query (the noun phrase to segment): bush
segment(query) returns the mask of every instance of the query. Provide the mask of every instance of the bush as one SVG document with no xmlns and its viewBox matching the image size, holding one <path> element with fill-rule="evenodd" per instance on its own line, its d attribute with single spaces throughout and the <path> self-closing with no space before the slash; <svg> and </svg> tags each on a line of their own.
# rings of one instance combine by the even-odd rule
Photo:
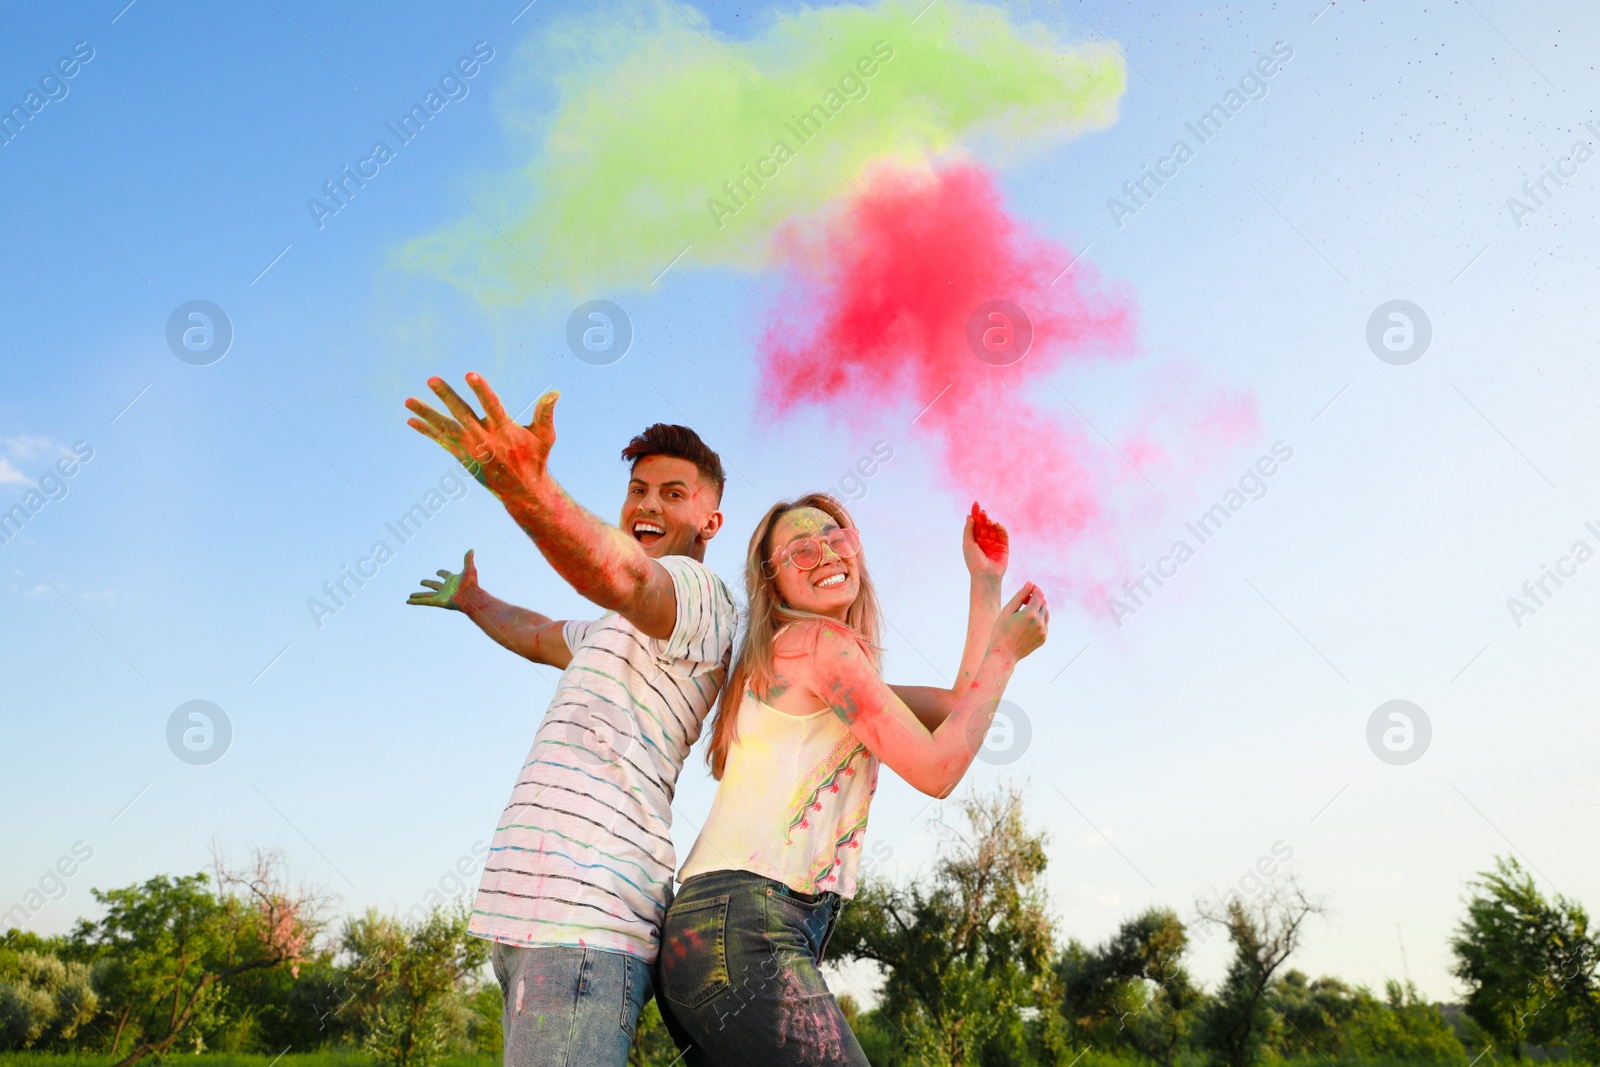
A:
<svg viewBox="0 0 1600 1067">
<path fill-rule="evenodd" d="M 371 912 L 346 924 L 341 942 L 350 962 L 345 974 L 349 996 L 340 1011 L 361 1037 L 362 1046 L 389 1067 L 435 1067 L 446 1054 L 473 1052 L 473 1020 L 479 1018 L 468 1003 L 475 990 L 472 980 L 487 960 L 490 943 L 467 934 L 468 916 L 465 911 L 438 911 L 412 924 Z"/>
<path fill-rule="evenodd" d="M 64 963 L 54 956 L 28 951 L 0 950 L 0 1050 L 65 1047 L 77 1037 L 80 1029 L 91 1021 L 99 1008 L 99 999 L 91 986 L 89 966 L 78 962 Z"/>
<path fill-rule="evenodd" d="M 652 998 L 641 1011 L 628 1061 L 630 1067 L 673 1067 L 681 1064 L 683 1060 L 662 1019 L 657 1002 Z"/>
<path fill-rule="evenodd" d="M 1386 1002 L 1377 1011 L 1361 1016 L 1352 1027 L 1351 1046 L 1354 1052 L 1365 1059 L 1395 1059 L 1415 1063 L 1455 1063 L 1465 1059 L 1465 1051 L 1439 1008 L 1422 1000 L 1413 984 L 1408 981 L 1403 985 L 1392 979 L 1386 983 Z"/>
</svg>

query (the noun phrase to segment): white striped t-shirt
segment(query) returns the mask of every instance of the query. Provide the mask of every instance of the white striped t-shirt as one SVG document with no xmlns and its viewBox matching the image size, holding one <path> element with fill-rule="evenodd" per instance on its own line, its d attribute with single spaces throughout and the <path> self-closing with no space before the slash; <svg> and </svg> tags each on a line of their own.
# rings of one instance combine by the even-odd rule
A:
<svg viewBox="0 0 1600 1067">
<path fill-rule="evenodd" d="M 671 803 L 676 779 L 726 676 L 736 621 L 735 605 L 723 582 L 702 563 L 683 555 L 658 559 L 675 584 L 676 621 L 669 639 L 650 638 L 614 611 L 597 620 L 567 622 L 563 634 L 572 653 L 495 833 L 474 905 L 470 933 L 514 945 L 585 946 L 625 953 L 655 962 L 660 924 L 670 897 L 675 857 L 671 837 Z"/>
</svg>

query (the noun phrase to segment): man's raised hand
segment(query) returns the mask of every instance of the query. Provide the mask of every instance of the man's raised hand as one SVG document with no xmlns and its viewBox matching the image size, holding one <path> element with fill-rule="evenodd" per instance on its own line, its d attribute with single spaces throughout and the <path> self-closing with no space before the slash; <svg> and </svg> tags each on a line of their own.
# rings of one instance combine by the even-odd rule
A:
<svg viewBox="0 0 1600 1067">
<path fill-rule="evenodd" d="M 556 438 L 552 414 L 559 392 L 551 391 L 538 398 L 530 425 L 520 426 L 505 411 L 498 397 L 478 373 L 469 372 L 465 379 L 486 412 L 482 418 L 442 379 L 436 376 L 427 382 L 455 418 L 447 417 L 416 398 L 408 398 L 404 404 L 416 417 L 408 419 L 408 425 L 440 444 L 460 461 L 472 476 L 503 501 L 532 489 L 546 478 L 548 457 Z"/>
<path fill-rule="evenodd" d="M 479 593 L 479 589 L 473 549 L 465 553 L 462 572 L 453 573 L 441 568 L 436 572 L 443 580 L 422 579 L 421 584 L 432 591 L 411 593 L 407 601 L 408 605 L 431 606 L 465 612 L 471 599 Z"/>
</svg>

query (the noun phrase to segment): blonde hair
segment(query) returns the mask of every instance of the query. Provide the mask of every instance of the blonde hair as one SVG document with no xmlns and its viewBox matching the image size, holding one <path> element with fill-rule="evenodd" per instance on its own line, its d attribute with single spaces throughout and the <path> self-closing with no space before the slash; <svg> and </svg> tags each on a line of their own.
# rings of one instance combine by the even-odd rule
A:
<svg viewBox="0 0 1600 1067">
<path fill-rule="evenodd" d="M 779 518 L 791 511 L 813 507 L 829 515 L 842 529 L 856 526 L 842 503 L 826 493 L 811 493 L 792 501 L 776 502 L 758 523 L 749 543 L 745 568 L 746 602 L 744 635 L 716 706 L 706 758 L 715 779 L 721 779 L 730 747 L 737 737 L 737 714 L 746 691 L 765 701 L 775 681 L 775 636 L 785 626 L 805 620 L 823 619 L 836 627 L 838 621 L 792 608 L 782 601 L 776 586 L 776 570 L 770 567 L 772 533 Z M 858 593 L 844 621 L 874 661 L 878 663 L 881 617 L 877 598 L 867 570 L 864 549 L 853 558 L 858 581 Z"/>
</svg>

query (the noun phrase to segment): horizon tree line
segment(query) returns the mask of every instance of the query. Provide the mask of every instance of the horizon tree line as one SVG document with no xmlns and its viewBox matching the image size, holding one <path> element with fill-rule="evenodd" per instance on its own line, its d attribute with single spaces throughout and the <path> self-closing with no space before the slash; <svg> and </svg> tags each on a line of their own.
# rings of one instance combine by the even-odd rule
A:
<svg viewBox="0 0 1600 1067">
<path fill-rule="evenodd" d="M 936 818 L 945 839 L 931 874 L 898 883 L 872 874 L 842 913 L 829 950 L 832 960 L 870 961 L 884 976 L 878 1004 L 865 1011 L 847 994 L 840 999 L 874 1065 L 1040 1065 L 1098 1067 L 1102 1059 L 1170 1067 L 1247 1067 L 1278 1060 L 1387 1061 L 1421 1065 L 1539 1057 L 1600 1064 L 1600 944 L 1580 903 L 1544 895 L 1513 857 L 1499 857 L 1475 879 L 1450 945 L 1464 993 L 1461 1005 L 1429 1004 L 1410 981 L 1386 980 L 1382 996 L 1334 977 L 1312 978 L 1289 965 L 1311 921 L 1328 910 L 1290 875 L 1250 899 L 1236 894 L 1196 904 L 1195 928 L 1225 932 L 1234 950 L 1221 982 L 1207 991 L 1186 966 L 1192 930 L 1170 907 L 1146 907 L 1097 946 L 1059 936 L 1043 886 L 1048 835 L 1026 824 L 1021 788 L 1008 784 L 952 802 L 955 823 Z M 52 938 L 14 929 L 0 939 L 0 1050 L 78 1051 L 105 1055 L 120 1067 L 180 1053 L 360 1049 L 387 1067 L 431 1067 L 449 1054 L 499 1054 L 500 991 L 487 970 L 488 943 L 468 935 L 464 904 L 391 917 L 373 909 L 333 924 L 327 892 L 290 881 L 282 854 L 258 849 L 242 868 L 215 855 L 211 870 L 92 893 L 105 914 Z M 652 1003 L 641 1016 L 631 1063 L 666 1067 L 679 1057 Z"/>
</svg>

